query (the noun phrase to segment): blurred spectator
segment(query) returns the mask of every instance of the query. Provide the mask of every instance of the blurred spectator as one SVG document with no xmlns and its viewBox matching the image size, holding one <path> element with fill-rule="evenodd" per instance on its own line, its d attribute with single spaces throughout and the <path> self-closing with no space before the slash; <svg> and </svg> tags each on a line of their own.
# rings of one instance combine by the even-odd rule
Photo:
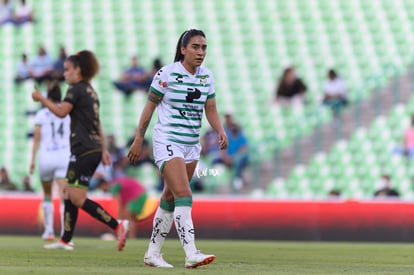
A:
<svg viewBox="0 0 414 275">
<path fill-rule="evenodd" d="M 397 191 L 391 187 L 391 183 L 390 176 L 386 174 L 382 175 L 381 179 L 377 187 L 378 188 L 376 192 L 374 193 L 374 197 L 399 197 L 399 195 L 398 191 Z"/>
<path fill-rule="evenodd" d="M 159 58 L 155 58 L 157 59 L 154 59 L 152 68 L 149 72 L 147 76 L 148 80 L 151 81 L 154 76 L 162 67 L 163 66 L 161 60 Z"/>
<path fill-rule="evenodd" d="M 217 134 L 217 132 L 211 128 L 206 132 L 205 132 L 203 136 L 202 135 L 201 144 L 202 146 L 201 155 L 207 158 L 208 163 L 212 165 L 216 164 L 221 162 L 219 144 Z"/>
<path fill-rule="evenodd" d="M 136 226 L 137 216 L 141 214 L 148 196 L 146 191 L 143 185 L 136 179 L 124 176 L 117 178 L 110 182 L 106 181 L 103 177 L 98 183 L 97 188 L 98 188 L 105 192 L 110 192 L 115 197 L 118 202 L 118 219 L 129 219 L 129 225 L 128 238 L 132 239 L 136 237 Z"/>
<path fill-rule="evenodd" d="M 300 78 L 297 78 L 295 70 L 293 67 L 289 67 L 284 70 L 282 77 L 279 82 L 276 92 L 276 102 L 284 106 L 290 106 L 288 105 L 297 106 L 302 106 L 304 101 L 304 96 L 307 88 Z"/>
<path fill-rule="evenodd" d="M 324 84 L 324 93 L 323 104 L 331 108 L 334 114 L 334 115 L 338 115 L 344 106 L 348 105 L 348 101 L 346 93 L 346 87 L 344 81 L 337 75 L 335 71 L 331 69 L 328 73 L 328 80 Z"/>
<path fill-rule="evenodd" d="M 13 10 L 9 0 L 2 0 L 2 2 L 0 4 L 0 25 L 3 25 L 7 23 L 13 23 Z"/>
<path fill-rule="evenodd" d="M 23 191 L 28 192 L 35 192 L 31 185 L 31 180 L 30 176 L 26 175 L 23 179 Z"/>
<path fill-rule="evenodd" d="M 139 65 L 139 61 L 137 56 L 131 57 L 131 62 L 130 67 L 125 70 L 118 81 L 113 82 L 113 85 L 119 90 L 124 93 L 127 97 L 131 95 L 134 91 L 139 90 L 143 90 L 147 92 L 150 86 L 152 79 L 148 77 L 148 73 L 146 72 L 144 68 Z"/>
<path fill-rule="evenodd" d="M 114 135 L 108 135 L 107 138 L 107 147 L 108 151 L 110 154 L 112 162 L 111 170 L 111 178 L 116 178 L 124 175 L 125 173 L 125 169 L 128 164 L 128 160 L 125 155 L 124 153 L 124 149 L 118 146 Z"/>
<path fill-rule="evenodd" d="M 224 117 L 224 127 L 227 132 L 231 127 L 232 127 L 238 124 L 235 122 L 231 113 L 226 113 Z"/>
<path fill-rule="evenodd" d="M 15 79 L 15 83 L 19 83 L 24 81 L 25 80 L 30 79 L 30 74 L 29 70 L 30 70 L 28 59 L 26 54 L 24 52 L 21 56 L 21 60 L 18 62 L 17 66 Z"/>
<path fill-rule="evenodd" d="M 17 5 L 15 10 L 14 19 L 14 23 L 17 25 L 21 25 L 25 23 L 33 22 L 33 12 L 31 6 L 27 4 L 26 0 L 20 0 L 20 4 Z"/>
<path fill-rule="evenodd" d="M 203 181 L 201 176 L 199 176 L 200 170 L 202 170 L 205 168 L 203 163 L 202 160 L 199 160 L 196 167 L 193 175 L 190 181 L 190 187 L 193 193 L 200 192 L 201 192 L 204 190 L 204 186 Z M 197 171 L 198 169 L 199 171 Z"/>
<path fill-rule="evenodd" d="M 328 198 L 331 199 L 336 199 L 340 198 L 341 194 L 340 191 L 336 189 L 332 189 L 328 194 Z"/>
<path fill-rule="evenodd" d="M 51 74 L 53 79 L 59 81 L 64 81 L 64 74 L 63 76 L 64 70 L 64 61 L 65 61 L 67 57 L 67 53 L 66 52 L 65 47 L 61 46 L 59 49 L 59 54 L 58 59 L 54 62 L 53 69 Z"/>
<path fill-rule="evenodd" d="M 405 130 L 403 140 L 403 147 L 398 147 L 394 149 L 394 153 L 401 154 L 405 156 L 410 159 L 414 157 L 414 115 L 412 115 L 411 118 L 411 124 L 409 128 Z"/>
<path fill-rule="evenodd" d="M 1 167 L 0 170 L 0 190 L 3 191 L 13 191 L 17 190 L 17 188 L 15 184 L 10 180 L 8 172 L 6 168 L 5 167 Z"/>
<path fill-rule="evenodd" d="M 234 173 L 233 186 L 236 190 L 240 190 L 243 185 L 242 175 L 244 170 L 248 164 L 248 144 L 247 139 L 239 125 L 233 124 L 229 128 L 225 128 L 228 139 L 228 147 L 226 151 L 220 151 L 222 160 L 225 165 L 232 168 Z"/>
<path fill-rule="evenodd" d="M 51 80 L 52 78 L 51 73 L 52 73 L 54 61 L 52 57 L 48 54 L 43 46 L 38 47 L 38 53 L 29 63 L 29 70 L 31 78 L 32 78 L 39 84 L 46 80 Z"/>
<path fill-rule="evenodd" d="M 228 112 L 225 116 L 224 124 L 224 128 L 228 137 L 229 144 L 226 150 L 219 150 L 220 161 L 216 161 L 213 163 L 222 163 L 230 169 L 232 169 L 233 175 L 234 175 L 232 184 L 234 189 L 239 190 L 243 187 L 243 182 L 242 175 L 244 170 L 248 164 L 248 144 L 247 139 L 244 134 L 241 128 L 233 119 L 232 115 Z"/>
</svg>

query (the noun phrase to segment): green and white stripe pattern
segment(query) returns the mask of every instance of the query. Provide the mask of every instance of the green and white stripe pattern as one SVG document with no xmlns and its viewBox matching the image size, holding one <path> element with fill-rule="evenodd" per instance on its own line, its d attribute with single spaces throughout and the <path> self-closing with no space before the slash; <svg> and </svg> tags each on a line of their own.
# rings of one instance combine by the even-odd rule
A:
<svg viewBox="0 0 414 275">
<path fill-rule="evenodd" d="M 158 120 L 154 128 L 153 138 L 160 141 L 171 142 L 188 145 L 199 144 L 199 135 L 205 102 L 209 98 L 214 98 L 215 96 L 213 75 L 207 68 L 199 67 L 194 75 L 191 75 L 183 66 L 180 61 L 163 67 L 154 77 L 150 91 L 163 97 L 158 107 Z"/>
</svg>

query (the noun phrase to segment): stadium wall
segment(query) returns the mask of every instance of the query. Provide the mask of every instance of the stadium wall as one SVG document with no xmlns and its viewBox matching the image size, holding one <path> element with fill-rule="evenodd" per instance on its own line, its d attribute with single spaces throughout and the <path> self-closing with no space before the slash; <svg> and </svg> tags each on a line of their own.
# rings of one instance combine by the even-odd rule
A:
<svg viewBox="0 0 414 275">
<path fill-rule="evenodd" d="M 350 201 L 332 201 L 326 202 L 304 201 L 243 200 L 239 199 L 206 199 L 196 198 L 193 204 L 193 217 L 196 228 L 196 238 L 233 239 L 282 240 L 338 241 L 379 241 L 414 242 L 414 204 L 403 202 L 372 201 L 368 202 Z M 36 235 L 41 233 L 41 198 L 37 196 L 2 195 L 0 199 L 0 234 L 19 234 Z M 94 236 L 109 232 L 108 228 L 94 220 L 81 210 L 75 235 Z M 138 222 L 139 237 L 148 238 L 151 231 L 153 211 L 145 219 Z M 107 197 L 95 199 L 113 215 L 117 214 L 117 203 L 112 199 Z M 55 224 L 59 225 L 58 213 L 57 209 L 59 201 L 55 200 Z M 154 198 L 150 202 L 155 205 L 149 209 L 155 209 L 158 200 Z M 175 238 L 175 231 L 171 231 L 170 236 Z"/>
</svg>

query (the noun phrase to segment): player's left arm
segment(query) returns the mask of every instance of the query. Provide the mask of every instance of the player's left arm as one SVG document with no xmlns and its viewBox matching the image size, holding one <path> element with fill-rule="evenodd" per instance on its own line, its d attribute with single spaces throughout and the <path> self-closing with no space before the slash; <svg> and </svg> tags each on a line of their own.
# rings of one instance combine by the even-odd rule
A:
<svg viewBox="0 0 414 275">
<path fill-rule="evenodd" d="M 220 149 L 226 149 L 228 144 L 228 139 L 221 122 L 217 110 L 216 103 L 216 99 L 214 98 L 208 98 L 206 102 L 204 107 L 206 116 L 207 119 L 212 128 L 217 132 L 220 146 Z"/>
</svg>

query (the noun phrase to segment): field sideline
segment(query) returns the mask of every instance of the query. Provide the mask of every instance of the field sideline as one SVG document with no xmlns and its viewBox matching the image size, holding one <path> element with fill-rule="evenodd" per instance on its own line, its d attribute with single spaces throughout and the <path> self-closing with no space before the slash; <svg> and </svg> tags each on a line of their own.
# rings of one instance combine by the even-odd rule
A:
<svg viewBox="0 0 414 275">
<path fill-rule="evenodd" d="M 196 270 L 188 270 L 183 267 L 184 261 L 184 255 L 177 238 L 172 238 L 166 241 L 164 252 L 164 258 L 176 267 L 168 270 L 145 267 L 142 260 L 148 241 L 141 239 L 128 241 L 125 250 L 121 252 L 116 252 L 116 241 L 103 241 L 97 238 L 75 238 L 75 251 L 47 251 L 42 248 L 43 242 L 40 237 L 0 236 L 0 274 L 123 274 L 192 274 L 196 273 L 209 274 L 338 274 L 414 274 L 414 244 L 378 243 L 338 243 L 298 242 L 198 240 L 198 246 L 204 253 L 214 253 L 217 257 L 216 261 L 207 266 L 201 267 Z"/>
</svg>

